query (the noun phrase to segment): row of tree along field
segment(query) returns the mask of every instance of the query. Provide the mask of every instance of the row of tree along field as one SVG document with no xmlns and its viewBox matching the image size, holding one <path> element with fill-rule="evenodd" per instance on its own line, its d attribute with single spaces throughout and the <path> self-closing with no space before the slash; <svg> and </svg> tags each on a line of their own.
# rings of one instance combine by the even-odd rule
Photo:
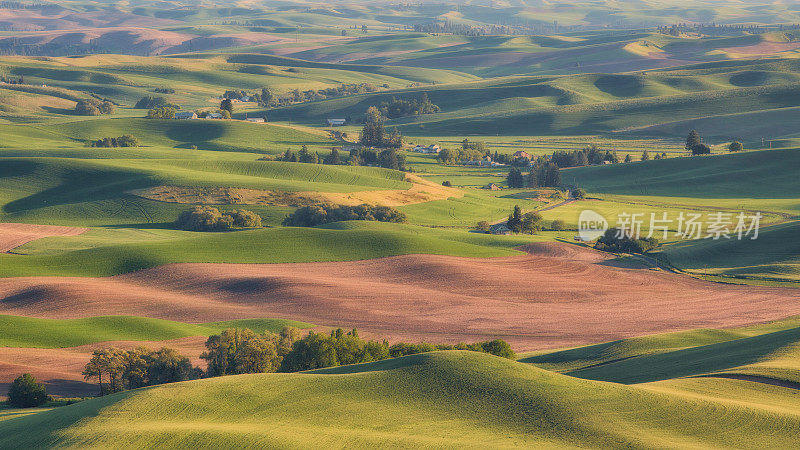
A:
<svg viewBox="0 0 800 450">
<path fill-rule="evenodd" d="M 277 334 L 267 332 L 259 334 L 249 329 L 226 329 L 219 334 L 209 337 L 205 344 L 206 350 L 201 356 L 207 363 L 206 371 L 193 366 L 188 358 L 173 349 L 165 348 L 154 351 L 144 347 L 127 350 L 111 347 L 96 350 L 82 372 L 86 380 L 97 382 L 100 395 L 147 386 L 189 380 L 198 378 L 250 373 L 293 372 L 369 362 L 440 350 L 463 350 L 487 353 L 514 360 L 517 356 L 506 342 L 499 339 L 470 344 L 462 343 L 455 345 L 437 345 L 426 343 L 399 343 L 391 345 L 385 341 L 362 340 L 355 329 L 345 333 L 342 329 L 333 330 L 330 334 L 311 333 L 302 337 L 300 330 L 287 326 Z"/>
</svg>

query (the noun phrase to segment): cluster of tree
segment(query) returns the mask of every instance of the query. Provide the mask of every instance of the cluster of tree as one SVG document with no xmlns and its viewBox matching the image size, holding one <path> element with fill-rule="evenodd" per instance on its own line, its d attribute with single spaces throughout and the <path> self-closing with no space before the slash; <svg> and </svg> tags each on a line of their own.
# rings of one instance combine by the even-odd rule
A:
<svg viewBox="0 0 800 450">
<path fill-rule="evenodd" d="M 517 233 L 533 234 L 541 230 L 542 226 L 542 218 L 541 214 L 535 211 L 522 214 L 521 208 L 516 204 L 507 222 L 507 226 L 512 232 Z"/>
<path fill-rule="evenodd" d="M 200 357 L 208 362 L 206 375 L 210 377 L 235 374 L 276 372 L 280 369 L 285 357 L 292 351 L 294 343 L 300 339 L 300 331 L 292 327 L 284 327 L 279 334 L 268 333 L 258 334 L 249 329 L 237 329 L 233 328 L 224 330 L 218 335 L 209 336 L 205 344 L 206 350 Z"/>
<path fill-rule="evenodd" d="M 13 76 L 13 77 L 5 75 L 0 75 L 0 82 L 4 83 L 5 84 L 25 84 L 24 80 L 24 76 L 20 75 L 19 77 Z"/>
<path fill-rule="evenodd" d="M 176 111 L 176 109 L 172 107 L 166 106 L 149 109 L 146 118 L 151 119 L 174 119 Z"/>
<path fill-rule="evenodd" d="M 115 106 L 112 102 L 105 100 L 100 100 L 91 98 L 89 99 L 83 99 L 78 101 L 74 109 L 75 114 L 88 116 L 92 116 L 113 114 L 115 111 Z"/>
<path fill-rule="evenodd" d="M 328 158 L 322 158 L 318 152 L 310 152 L 305 144 L 303 145 L 300 150 L 296 153 L 289 149 L 282 155 L 279 156 L 275 159 L 279 161 L 293 162 L 310 163 L 312 164 L 325 163 L 326 159 L 333 161 L 334 157 Z M 338 150 L 334 149 L 330 152 L 335 154 L 335 158 L 338 159 Z M 339 164 L 338 162 L 334 164 Z"/>
<path fill-rule="evenodd" d="M 176 110 L 180 109 L 180 106 L 170 103 L 165 97 L 157 96 L 147 96 L 140 99 L 134 106 L 135 109 L 151 109 L 163 107 L 168 107 Z"/>
<path fill-rule="evenodd" d="M 620 253 L 645 253 L 659 246 L 659 240 L 653 237 L 647 238 L 634 238 L 627 233 L 622 232 L 616 228 L 609 228 L 598 240 L 595 245 L 595 248 L 604 251 Z"/>
<path fill-rule="evenodd" d="M 324 204 L 322 205 L 316 205 L 300 207 L 284 219 L 283 225 L 287 226 L 310 227 L 333 222 L 356 220 L 402 223 L 406 221 L 406 217 L 404 213 L 394 208 L 385 206 L 376 206 L 365 204 L 354 206 L 336 205 Z"/>
<path fill-rule="evenodd" d="M 249 97 L 263 107 L 276 107 L 311 101 L 323 100 L 327 98 L 338 97 L 375 92 L 380 88 L 370 83 L 353 83 L 317 90 L 310 90 L 302 91 L 298 89 L 293 90 L 281 95 L 276 94 L 266 87 L 262 88 L 260 93 L 247 94 L 245 91 L 237 91 L 241 94 L 237 97 L 230 97 L 239 99 L 246 96 Z M 388 85 L 381 86 L 388 89 Z"/>
<path fill-rule="evenodd" d="M 143 347 L 139 347 L 132 350 L 125 350 L 111 347 L 96 350 L 82 372 L 87 381 L 96 380 L 99 386 L 101 395 L 152 385 L 183 381 L 202 377 L 202 371 L 198 368 L 192 366 L 188 358 L 183 356 L 174 349 L 164 348 L 156 351 Z"/>
<path fill-rule="evenodd" d="M 516 167 L 512 167 L 507 176 L 507 185 L 511 188 L 538 187 L 557 187 L 561 185 L 562 181 L 559 166 L 544 158 L 540 157 L 533 163 L 527 176 L 523 175 L 520 169 Z"/>
<path fill-rule="evenodd" d="M 616 153 L 608 150 L 604 151 L 594 145 L 590 145 L 580 150 L 568 151 L 555 151 L 550 158 L 550 161 L 556 164 L 560 168 L 564 168 L 581 166 L 602 164 L 607 161 L 613 163 L 618 163 L 619 159 Z"/>
<path fill-rule="evenodd" d="M 440 20 L 423 24 L 415 24 L 411 29 L 417 32 L 424 32 L 434 34 L 449 34 L 469 36 L 496 35 L 549 35 L 561 33 L 572 30 L 579 29 L 579 26 L 566 26 L 560 25 L 557 21 L 549 22 L 538 20 L 528 20 L 517 17 L 505 18 L 503 24 L 491 24 L 483 26 L 474 26 L 446 21 Z"/>
<path fill-rule="evenodd" d="M 8 391 L 8 404 L 14 407 L 21 408 L 28 408 L 41 406 L 50 401 L 50 397 L 46 393 L 46 389 L 44 385 L 38 382 L 33 375 L 26 373 L 14 379 L 10 385 Z"/>
<path fill-rule="evenodd" d="M 377 166 L 390 169 L 399 170 L 406 170 L 405 163 L 405 156 L 399 153 L 396 148 L 390 148 L 380 151 L 361 147 L 357 147 L 350 150 L 347 162 L 350 165 L 373 166 Z"/>
<path fill-rule="evenodd" d="M 420 99 L 398 99 L 393 97 L 390 102 L 382 102 L 378 109 L 382 115 L 391 119 L 410 116 L 435 113 L 440 111 L 439 107 L 431 102 L 426 93 L 423 93 Z"/>
<path fill-rule="evenodd" d="M 403 143 L 403 138 L 396 128 L 390 132 L 385 129 L 384 123 L 384 118 L 379 110 L 374 107 L 369 107 L 366 113 L 365 122 L 360 135 L 359 141 L 362 145 L 385 148 L 400 148 Z"/>
<path fill-rule="evenodd" d="M 135 137 L 131 135 L 125 135 L 117 137 L 106 137 L 101 139 L 95 140 L 90 143 L 92 147 L 103 147 L 107 148 L 122 147 L 136 147 L 140 146 L 139 140 Z"/>
<path fill-rule="evenodd" d="M 491 155 L 484 142 L 476 141 L 470 141 L 465 138 L 462 142 L 460 148 L 450 149 L 445 148 L 440 150 L 439 154 L 437 156 L 438 162 L 445 164 L 455 164 L 467 161 L 475 161 Z"/>
<path fill-rule="evenodd" d="M 338 149 L 333 148 L 330 153 L 323 157 L 317 152 L 310 152 L 304 144 L 300 150 L 296 153 L 289 149 L 284 153 L 274 159 L 278 161 L 310 163 L 315 164 L 338 165 L 343 164 L 361 166 L 377 166 L 397 170 L 405 170 L 405 156 L 399 153 L 397 149 L 391 148 L 379 151 L 372 149 L 360 147 L 351 149 L 347 157 L 342 157 Z"/>
<path fill-rule="evenodd" d="M 196 206 L 190 210 L 182 212 L 175 223 L 175 226 L 179 229 L 190 231 L 225 231 L 237 228 L 257 228 L 262 226 L 262 219 L 259 215 L 247 210 L 237 210 L 221 212 L 217 208 L 206 206 Z"/>
<path fill-rule="evenodd" d="M 709 23 L 701 24 L 690 24 L 682 23 L 678 24 L 667 25 L 657 27 L 660 33 L 672 36 L 678 36 L 684 33 L 696 33 L 713 37 L 720 36 L 731 36 L 745 34 L 761 34 L 772 31 L 778 31 L 795 30 L 800 28 L 799 24 L 782 24 L 777 27 L 773 26 L 745 25 Z M 709 12 L 708 20 L 713 19 L 712 13 Z"/>
<path fill-rule="evenodd" d="M 142 347 L 131 350 L 124 350 L 112 347 L 95 350 L 92 357 L 82 371 L 86 381 L 97 380 L 101 395 L 147 386 L 183 381 L 200 378 L 249 373 L 293 372 L 369 362 L 440 350 L 463 350 L 481 352 L 511 359 L 517 358 L 508 343 L 500 339 L 469 344 L 437 345 L 426 343 L 398 343 L 390 346 L 386 340 L 380 341 L 362 340 L 355 329 L 345 333 L 342 329 L 333 330 L 329 335 L 311 332 L 303 338 L 299 329 L 285 326 L 278 334 L 267 332 L 259 334 L 249 329 L 225 329 L 220 334 L 210 336 L 205 343 L 206 350 L 200 357 L 208 363 L 205 371 L 193 366 L 189 360 L 173 349 L 165 348 L 155 351 Z M 22 406 L 37 406 L 48 400 L 43 388 L 28 373 L 12 382 L 13 398 Z"/>
<path fill-rule="evenodd" d="M 693 155 L 702 155 L 711 153 L 710 147 L 702 143 L 702 139 L 699 134 L 696 130 L 691 130 L 686 139 L 685 146 L 686 150 L 691 151 Z"/>
<path fill-rule="evenodd" d="M 667 159 L 667 154 L 664 152 L 660 153 L 656 153 L 653 159 L 656 160 Z M 650 160 L 650 155 L 648 151 L 644 150 L 640 158 L 641 161 L 645 161 Z M 624 163 L 629 163 L 633 161 L 633 160 L 630 154 L 627 154 L 624 159 Z"/>
<path fill-rule="evenodd" d="M 155 88 L 154 91 L 155 93 L 168 94 L 173 94 L 176 92 L 175 89 L 171 88 L 163 87 L 165 88 Z"/>
<path fill-rule="evenodd" d="M 386 341 L 369 341 L 361 339 L 355 329 L 346 333 L 340 328 L 327 335 L 311 333 L 306 337 L 295 342 L 291 351 L 286 355 L 280 368 L 280 372 L 293 372 L 351 364 L 363 363 L 440 350 L 466 350 L 487 353 L 506 358 L 515 359 L 516 355 L 506 342 L 499 339 L 471 344 L 461 343 L 454 345 L 437 345 L 426 343 L 398 343 L 390 346 Z"/>
</svg>

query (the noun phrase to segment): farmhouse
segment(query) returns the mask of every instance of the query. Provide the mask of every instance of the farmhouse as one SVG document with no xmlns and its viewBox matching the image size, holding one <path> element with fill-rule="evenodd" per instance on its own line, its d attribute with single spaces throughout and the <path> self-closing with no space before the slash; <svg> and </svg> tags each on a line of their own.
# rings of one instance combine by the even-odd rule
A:
<svg viewBox="0 0 800 450">
<path fill-rule="evenodd" d="M 345 119 L 330 118 L 326 120 L 328 126 L 341 126 L 345 125 L 346 121 L 346 119 Z"/>
<path fill-rule="evenodd" d="M 519 158 L 531 160 L 531 155 L 524 151 L 518 151 L 513 154 L 513 158 Z"/>
<path fill-rule="evenodd" d="M 492 225 L 490 228 L 490 232 L 491 234 L 500 235 L 509 235 L 512 233 L 510 229 L 507 225 L 506 223 L 500 223 L 498 224 Z"/>
<path fill-rule="evenodd" d="M 187 120 L 196 119 L 198 118 L 197 114 L 193 111 L 180 111 L 175 113 L 174 118 L 176 119 Z"/>
<path fill-rule="evenodd" d="M 441 149 L 440 148 L 437 144 L 433 144 L 429 146 L 424 146 L 418 145 L 413 148 L 413 151 L 416 152 L 426 154 L 437 154 L 439 153 Z"/>
<path fill-rule="evenodd" d="M 500 187 L 493 183 L 490 183 L 485 186 L 484 185 L 484 189 L 496 191 L 501 189 Z"/>
<path fill-rule="evenodd" d="M 260 118 L 246 118 L 245 120 L 252 123 L 265 123 L 265 119 L 262 117 L 258 117 Z"/>
</svg>

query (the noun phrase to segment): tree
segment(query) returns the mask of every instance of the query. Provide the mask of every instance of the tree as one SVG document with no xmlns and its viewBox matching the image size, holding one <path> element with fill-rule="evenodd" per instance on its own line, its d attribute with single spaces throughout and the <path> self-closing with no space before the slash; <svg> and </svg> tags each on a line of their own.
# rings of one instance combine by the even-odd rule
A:
<svg viewBox="0 0 800 450">
<path fill-rule="evenodd" d="M 711 151 L 710 147 L 704 144 L 698 144 L 691 148 L 692 154 L 695 155 L 700 155 L 709 154 L 712 152 Z"/>
<path fill-rule="evenodd" d="M 31 374 L 25 373 L 14 380 L 9 387 L 8 394 L 8 403 L 12 406 L 20 408 L 27 408 L 40 406 L 49 401 L 45 386 L 37 381 Z"/>
<path fill-rule="evenodd" d="M 561 231 L 566 229 L 566 224 L 563 220 L 558 219 L 554 220 L 553 220 L 551 224 L 550 229 L 554 231 Z"/>
<path fill-rule="evenodd" d="M 234 110 L 233 102 L 230 98 L 227 98 L 223 99 L 220 105 L 220 110 L 226 111 L 230 114 L 232 114 Z"/>
<path fill-rule="evenodd" d="M 84 368 L 83 372 L 84 378 L 88 381 L 93 379 L 97 379 L 100 391 L 100 395 L 117 392 L 123 390 L 123 372 L 125 365 L 125 352 L 117 348 L 102 348 L 94 351 L 92 357 Z M 106 384 L 103 383 L 105 379 Z"/>
<path fill-rule="evenodd" d="M 702 140 L 700 136 L 696 130 L 691 130 L 686 139 L 685 148 L 689 151 L 693 151 L 694 147 L 701 144 Z"/>
<path fill-rule="evenodd" d="M 258 100 L 258 103 L 260 106 L 267 107 L 273 106 L 275 103 L 274 95 L 272 93 L 267 87 L 262 87 L 261 94 Z"/>
<path fill-rule="evenodd" d="M 542 217 L 540 213 L 533 211 L 534 212 L 529 212 L 523 215 L 520 230 L 520 232 L 529 234 L 533 234 L 541 230 L 541 225 Z"/>
<path fill-rule="evenodd" d="M 323 163 L 329 165 L 337 165 L 341 164 L 341 158 L 339 152 L 337 148 L 333 148 L 329 154 L 324 158 Z"/>
<path fill-rule="evenodd" d="M 522 215 L 521 208 L 517 205 L 515 205 L 512 214 L 509 216 L 507 224 L 508 227 L 512 232 L 519 233 L 522 231 Z"/>
<path fill-rule="evenodd" d="M 737 152 L 742 151 L 744 150 L 743 145 L 741 142 L 737 141 L 732 141 L 728 147 L 729 152 Z"/>
<path fill-rule="evenodd" d="M 153 108 L 148 111 L 146 118 L 151 119 L 174 119 L 176 111 L 173 107 L 158 107 L 157 108 Z"/>
<path fill-rule="evenodd" d="M 442 182 L 442 186 L 448 187 L 452 187 L 452 183 L 448 180 L 446 180 Z"/>
<path fill-rule="evenodd" d="M 381 167 L 397 170 L 405 170 L 405 157 L 399 153 L 395 148 L 391 148 L 386 150 L 381 151 L 378 156 L 378 162 Z"/>
<path fill-rule="evenodd" d="M 586 198 L 586 192 L 584 189 L 580 188 L 576 188 L 571 193 L 573 198 L 577 200 L 582 200 Z"/>
<path fill-rule="evenodd" d="M 520 170 L 516 167 L 512 167 L 507 177 L 507 183 L 509 187 L 514 188 L 521 188 L 525 186 L 525 180 Z"/>
<path fill-rule="evenodd" d="M 641 156 L 641 161 L 646 161 L 650 159 L 650 158 L 649 154 L 647 150 L 644 150 Z"/>
<path fill-rule="evenodd" d="M 491 227 L 489 223 L 486 221 L 480 221 L 476 224 L 475 229 L 476 231 L 484 233 L 488 233 L 489 232 Z"/>
<path fill-rule="evenodd" d="M 629 163 L 632 162 L 632 158 L 630 154 L 627 154 L 624 160 L 625 163 Z"/>
</svg>

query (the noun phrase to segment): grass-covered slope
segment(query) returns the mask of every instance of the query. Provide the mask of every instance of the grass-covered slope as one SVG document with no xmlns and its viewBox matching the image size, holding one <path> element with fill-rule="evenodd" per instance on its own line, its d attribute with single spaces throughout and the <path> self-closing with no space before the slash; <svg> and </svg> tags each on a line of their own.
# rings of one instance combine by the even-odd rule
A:
<svg viewBox="0 0 800 450">
<path fill-rule="evenodd" d="M 233 153 L 224 159 L 210 152 L 182 155 L 175 151 L 143 150 L 137 155 L 108 148 L 105 156 L 89 150 L 59 157 L 0 157 L 0 219 L 6 221 L 95 225 L 172 222 L 188 206 L 148 200 L 130 195 L 131 190 L 162 185 L 194 187 L 231 187 L 283 191 L 350 192 L 367 190 L 406 189 L 410 187 L 401 172 L 371 167 L 318 165 L 272 161 L 259 161 L 252 155 Z"/>
<path fill-rule="evenodd" d="M 518 253 L 512 248 L 532 241 L 530 236 L 497 236 L 474 233 L 431 229 L 409 225 L 374 222 L 342 222 L 323 228 L 303 228 L 283 227 L 221 233 L 176 232 L 166 236 L 141 236 L 139 241 L 117 244 L 110 235 L 105 245 L 90 237 L 83 249 L 80 245 L 81 240 L 65 241 L 58 238 L 65 246 L 50 246 L 51 250 L 30 255 L 20 254 L 0 254 L 0 277 L 38 275 L 77 276 L 109 276 L 166 264 L 184 262 L 225 263 L 281 263 L 370 259 L 387 256 L 422 253 L 472 257 L 510 256 Z M 25 248 L 21 247 L 18 253 L 25 253 Z"/>
<path fill-rule="evenodd" d="M 797 317 L 784 320 L 735 329 L 703 329 L 631 338 L 605 343 L 539 354 L 523 358 L 521 361 L 581 378 L 624 383 L 643 383 L 692 376 L 715 375 L 720 373 L 759 376 L 779 381 L 800 382 L 800 366 L 797 359 L 800 354 L 800 322 Z"/>
<path fill-rule="evenodd" d="M 313 373 L 243 375 L 172 384 L 117 394 L 33 415 L 0 421 L 0 446 L 44 447 L 49 446 L 134 447 L 297 447 L 301 446 L 328 447 L 396 446 L 401 447 L 501 447 L 524 446 L 577 447 L 741 447 L 790 447 L 798 445 L 796 407 L 777 412 L 757 407 L 754 402 L 733 403 L 701 397 L 671 395 L 640 388 L 576 379 L 489 355 L 467 352 L 439 352 Z"/>
<path fill-rule="evenodd" d="M 565 170 L 563 175 L 569 179 L 573 179 L 590 192 L 610 194 L 727 199 L 777 199 L 796 200 L 796 193 L 800 187 L 800 180 L 794 175 L 794 168 L 800 166 L 800 149 L 783 149 L 768 151 L 754 151 L 739 153 L 688 158 L 674 158 L 608 166 L 590 166 Z"/>
<path fill-rule="evenodd" d="M 0 315 L 0 347 L 21 347 L 54 348 L 71 347 L 99 342 L 123 340 L 142 341 L 156 341 L 195 336 L 209 336 L 229 327 L 249 328 L 259 333 L 265 331 L 278 332 L 285 326 L 307 328 L 313 325 L 296 321 L 280 319 L 248 319 L 200 324 L 191 324 L 166 320 L 131 316 L 103 316 L 86 318 L 57 320 L 4 315 Z"/>
</svg>

